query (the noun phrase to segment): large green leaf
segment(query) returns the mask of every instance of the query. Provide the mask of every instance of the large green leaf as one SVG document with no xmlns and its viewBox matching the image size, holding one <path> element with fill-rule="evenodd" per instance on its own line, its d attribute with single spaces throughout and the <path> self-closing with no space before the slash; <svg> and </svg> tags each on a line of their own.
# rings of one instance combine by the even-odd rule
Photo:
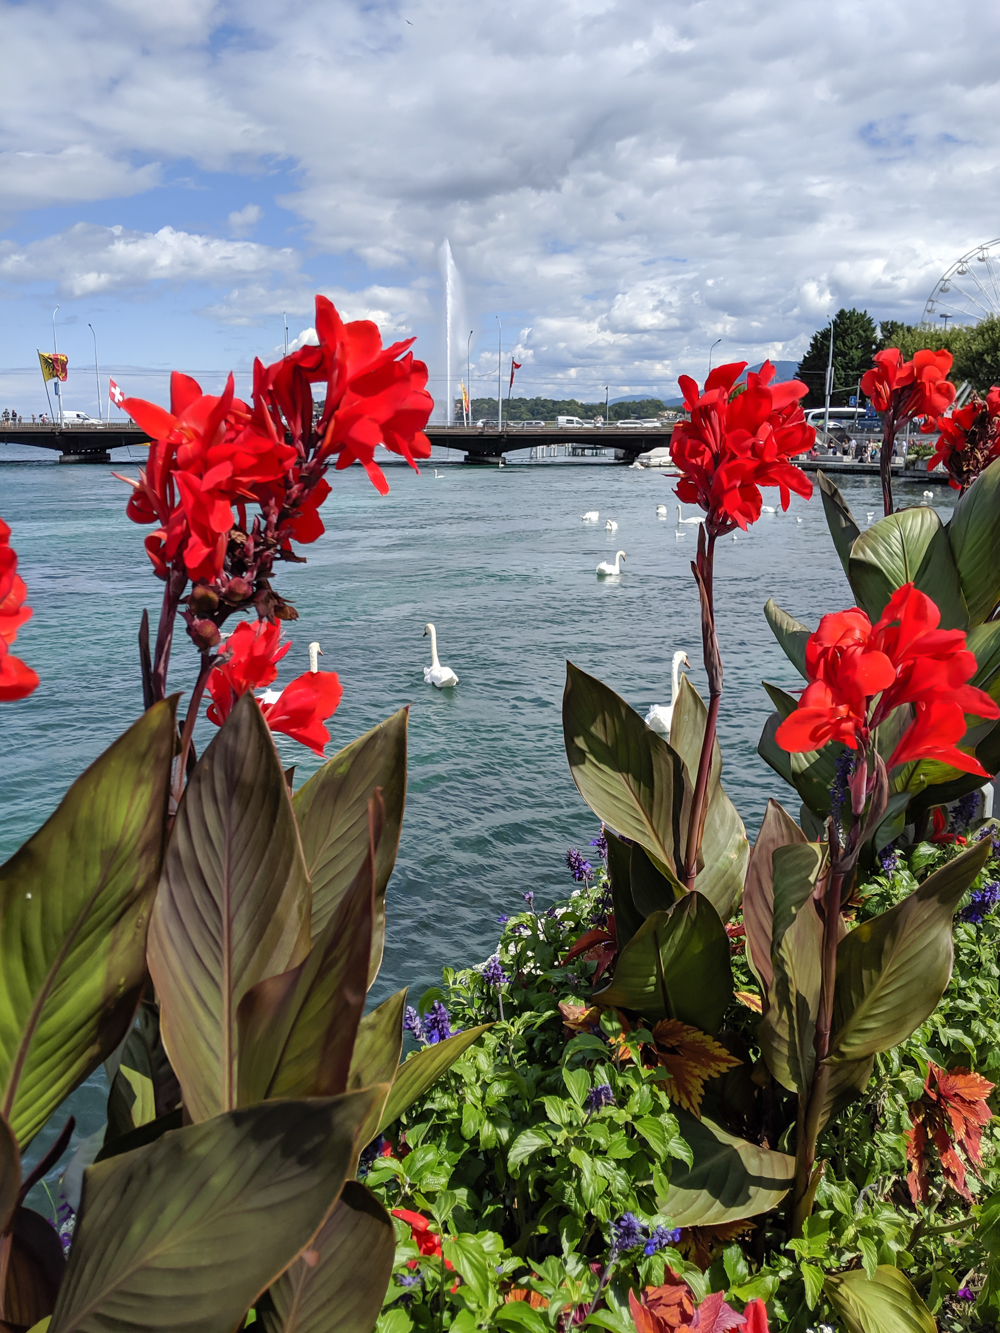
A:
<svg viewBox="0 0 1000 1333">
<path fill-rule="evenodd" d="M 375 862 L 383 825 L 382 803 L 376 797 L 369 802 L 370 847 L 352 882 L 306 958 L 293 969 L 261 980 L 244 995 L 237 1013 L 239 1033 L 239 1104 L 246 1105 L 271 1097 L 333 1096 L 346 1090 L 354 1043 L 366 999 L 375 902 Z"/>
<path fill-rule="evenodd" d="M 674 1106 L 673 1110 L 679 1122 L 682 1136 L 691 1148 L 694 1163 L 689 1167 L 681 1161 L 672 1162 L 669 1188 L 665 1198 L 657 1200 L 658 1208 L 680 1227 L 722 1225 L 760 1214 L 776 1206 L 788 1191 L 794 1178 L 795 1160 L 786 1154 L 766 1149 L 733 1136 L 706 1118 L 699 1120 L 682 1108 Z"/>
<path fill-rule="evenodd" d="M 642 924 L 645 915 L 637 908 L 632 895 L 631 878 L 631 850 L 638 845 L 624 842 L 609 829 L 604 829 L 608 847 L 607 864 L 615 921 L 617 943 L 619 948 L 623 948 Z"/>
<path fill-rule="evenodd" d="M 0 870 L 0 1112 L 9 1120 L 23 1150 L 59 1104 L 115 1049 L 129 1028 L 144 983 L 146 934 L 162 858 L 174 730 L 174 701 L 153 706 L 73 783 L 54 814 Z"/>
<path fill-rule="evenodd" d="M 805 1094 L 811 1085 L 815 1069 L 815 1030 L 822 986 L 822 968 L 824 927 L 814 899 L 809 895 L 799 906 L 791 923 L 784 932 L 772 961 L 774 972 L 767 1011 L 758 1027 L 758 1038 L 771 1073 L 786 1089 Z"/>
<path fill-rule="evenodd" d="M 941 613 L 941 627 L 967 629 L 969 615 L 947 533 L 936 510 L 925 505 L 886 516 L 859 535 L 851 550 L 848 575 L 859 604 L 874 621 L 880 617 L 893 593 L 910 581 L 934 601 Z"/>
<path fill-rule="evenodd" d="M 723 921 L 729 921 L 740 902 L 749 854 L 749 847 L 743 822 L 721 785 L 722 758 L 717 738 L 713 746 L 698 874 L 692 886 L 712 902 Z M 686 782 L 682 827 L 687 828 L 690 815 L 688 791 L 693 795 L 707 723 L 707 708 L 688 678 L 683 676 L 672 716 L 670 746 L 678 753 L 684 765 Z"/>
<path fill-rule="evenodd" d="M 402 709 L 335 755 L 296 792 L 293 802 L 313 891 L 311 932 L 314 942 L 324 929 L 363 861 L 368 845 L 368 802 L 376 788 L 381 789 L 385 810 L 385 828 L 376 859 L 376 901 L 369 986 L 377 974 L 381 963 L 385 931 L 384 893 L 396 860 L 405 800 L 408 709 Z"/>
<path fill-rule="evenodd" d="M 843 1322 L 847 1333 L 937 1333 L 937 1323 L 910 1281 L 900 1269 L 886 1264 L 876 1267 L 874 1278 L 870 1279 L 862 1268 L 826 1276 L 824 1288 L 839 1317 Z"/>
<path fill-rule="evenodd" d="M 1000 701 L 1000 621 L 992 621 L 972 627 L 967 636 L 966 647 L 975 654 L 978 670 L 969 683 L 988 692 L 995 700 Z"/>
<path fill-rule="evenodd" d="M 135 1022 L 124 1043 L 116 1072 L 112 1075 L 110 1060 L 106 1066 L 111 1082 L 107 1113 L 108 1123 L 105 1139 L 106 1146 L 142 1125 L 169 1114 L 180 1105 L 181 1095 L 179 1084 L 167 1058 L 159 1033 L 159 1010 L 154 1001 L 144 999 L 140 1004 Z"/>
<path fill-rule="evenodd" d="M 629 877 L 632 904 L 639 914 L 640 922 L 655 911 L 667 911 L 687 892 L 679 882 L 663 872 L 639 843 L 633 843 L 629 851 Z"/>
<path fill-rule="evenodd" d="M 398 1069 L 376 1132 L 381 1132 L 396 1120 L 410 1105 L 427 1091 L 433 1084 L 492 1024 L 488 1023 L 465 1030 L 410 1056 Z"/>
<path fill-rule="evenodd" d="M 768 718 L 758 744 L 758 754 L 787 782 L 798 792 L 801 799 L 812 811 L 824 820 L 829 813 L 830 790 L 835 777 L 838 760 L 845 747 L 839 742 L 830 742 L 820 750 L 800 753 L 788 753 L 777 743 L 775 736 L 778 726 L 798 705 L 798 700 L 786 691 L 766 681 L 764 687 L 778 711 Z"/>
<path fill-rule="evenodd" d="M 163 874 L 150 926 L 148 961 L 161 1006 L 161 1036 L 182 1088 L 185 1112 L 197 1122 L 238 1104 L 238 1008 L 243 996 L 261 980 L 296 966 L 308 949 L 309 886 L 287 786 L 269 731 L 252 694 L 240 698 L 225 723 L 197 763 L 181 801 L 165 857 Z"/>
<path fill-rule="evenodd" d="M 836 550 L 847 575 L 850 555 L 854 542 L 860 533 L 860 529 L 852 514 L 846 501 L 837 487 L 820 469 L 817 473 L 817 480 L 820 487 L 824 510 Z"/>
<path fill-rule="evenodd" d="M 887 912 L 861 923 L 838 944 L 831 1059 L 855 1060 L 889 1049 L 907 1038 L 934 1009 L 948 985 L 953 965 L 952 919 L 958 903 L 990 855 L 989 839 L 975 844 L 928 877 L 912 894 Z"/>
<path fill-rule="evenodd" d="M 975 626 L 985 621 L 1000 599 L 1000 460 L 995 460 L 957 501 L 947 529 L 951 547 L 968 608 L 970 625 Z"/>
<path fill-rule="evenodd" d="M 312 1240 L 342 1188 L 353 1160 L 358 1127 L 383 1089 L 370 1089 L 330 1099 L 268 1102 L 165 1134 L 151 1146 L 99 1163 L 85 1173 L 81 1206 L 69 1264 L 48 1333 L 106 1333 L 110 1329 L 180 1333 L 212 1333 L 237 1329 L 251 1304 Z"/>
<path fill-rule="evenodd" d="M 682 761 L 669 745 L 646 725 L 626 702 L 601 682 L 567 662 L 567 679 L 563 704 L 563 720 L 566 751 L 574 780 L 584 799 L 603 822 L 622 835 L 640 844 L 675 875 L 683 855 L 680 820 L 684 791 Z"/>
<path fill-rule="evenodd" d="M 777 606 L 773 599 L 768 599 L 764 608 L 764 614 L 777 641 L 789 660 L 804 679 L 808 679 L 806 667 L 806 645 L 812 633 L 806 625 L 800 622 Z"/>
<path fill-rule="evenodd" d="M 777 801 L 770 798 L 748 864 L 743 897 L 743 913 L 747 944 L 747 957 L 766 998 L 773 976 L 771 949 L 774 906 L 773 871 L 773 854 L 780 847 L 807 842 L 806 835 L 792 817 Z"/>
<path fill-rule="evenodd" d="M 403 1031 L 402 1025 L 407 992 L 405 988 L 391 996 L 375 1009 L 361 1018 L 355 1042 L 348 1077 L 348 1087 L 352 1089 L 379 1083 L 391 1084 L 397 1072 L 402 1049 Z"/>
<path fill-rule="evenodd" d="M 710 1033 L 718 1031 L 724 1012 L 732 998 L 732 978 L 729 941 L 724 926 L 710 900 L 696 891 L 686 894 L 670 911 L 652 913 L 620 953 L 611 983 L 593 996 L 594 1002 L 604 1007 L 635 1010 L 652 1022 L 671 1017 Z"/>
<path fill-rule="evenodd" d="M 395 1250 L 395 1237 L 390 1215 L 372 1193 L 362 1184 L 350 1180 L 345 1183 L 340 1199 L 307 1250 L 273 1285 L 260 1313 L 265 1333 L 372 1333 L 391 1277 Z"/>
<path fill-rule="evenodd" d="M 827 852 L 824 845 L 811 842 L 790 844 L 776 849 L 772 854 L 773 892 L 772 957 L 780 947 L 784 934 L 794 921 L 801 906 L 813 892 L 820 877 L 826 868 Z"/>
</svg>

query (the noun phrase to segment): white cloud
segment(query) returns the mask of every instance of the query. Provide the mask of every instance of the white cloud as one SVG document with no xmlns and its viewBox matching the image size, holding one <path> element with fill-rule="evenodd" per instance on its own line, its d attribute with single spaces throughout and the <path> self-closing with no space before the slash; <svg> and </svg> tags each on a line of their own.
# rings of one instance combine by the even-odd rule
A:
<svg viewBox="0 0 1000 1333">
<path fill-rule="evenodd" d="M 227 296 L 206 298 L 211 317 L 243 325 L 286 310 L 308 319 L 310 285 L 302 270 L 336 254 L 352 277 L 337 291 L 393 334 L 439 318 L 438 247 L 448 235 L 466 284 L 472 323 L 485 330 L 498 310 L 509 328 L 531 327 L 516 345 L 532 360 L 525 393 L 559 381 L 669 382 L 720 336 L 733 356 L 796 356 L 818 324 L 842 304 L 867 306 L 876 315 L 917 318 L 933 282 L 952 259 L 998 231 L 1000 79 L 995 67 L 1000 11 L 956 0 L 944 25 L 932 0 L 821 8 L 801 0 L 751 6 L 743 0 L 673 0 L 665 6 L 638 0 L 509 0 L 502 11 L 445 0 L 408 0 L 404 12 L 390 0 L 304 7 L 296 0 L 186 0 L 158 11 L 137 0 L 53 1 L 52 5 L 5 8 L 5 119 L 0 135 L 0 199 L 7 208 L 117 196 L 168 179 L 173 162 L 204 171 L 269 172 L 282 167 L 280 203 L 293 215 L 302 262 L 288 250 L 161 228 L 113 244 L 73 232 L 1 252 L 0 273 L 54 277 L 69 294 L 139 287 L 158 278 L 222 285 Z M 238 237 L 262 221 L 237 182 L 228 227 Z"/>
<path fill-rule="evenodd" d="M 53 282 L 60 293 L 72 298 L 114 291 L 140 290 L 156 282 L 217 284 L 232 281 L 234 277 L 293 272 L 299 265 L 292 249 L 276 249 L 250 242 L 223 240 L 164 227 L 155 233 L 128 231 L 118 225 L 108 228 L 79 222 L 65 232 L 20 246 L 10 242 L 0 242 L 0 279 L 12 285 L 43 282 Z"/>
</svg>

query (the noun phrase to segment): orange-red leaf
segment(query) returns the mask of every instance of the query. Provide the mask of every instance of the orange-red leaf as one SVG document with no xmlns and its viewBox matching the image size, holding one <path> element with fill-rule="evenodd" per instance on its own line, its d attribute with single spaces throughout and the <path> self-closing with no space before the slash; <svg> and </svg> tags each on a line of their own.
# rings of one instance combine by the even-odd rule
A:
<svg viewBox="0 0 1000 1333">
<path fill-rule="evenodd" d="M 930 1141 L 936 1147 L 945 1182 L 971 1203 L 973 1197 L 966 1184 L 965 1175 L 967 1163 L 977 1172 L 982 1169 L 980 1150 L 982 1129 L 993 1117 L 986 1100 L 996 1086 L 983 1077 L 963 1068 L 946 1071 L 930 1062 L 921 1099 L 909 1105 L 912 1127 L 907 1133 L 907 1157 L 911 1167 L 907 1180 L 913 1202 L 926 1201 L 928 1192 L 926 1150 Z"/>
<path fill-rule="evenodd" d="M 710 1035 L 676 1020 L 667 1019 L 655 1024 L 653 1035 L 657 1062 L 671 1074 L 671 1080 L 663 1086 L 668 1096 L 699 1118 L 705 1083 L 710 1079 L 742 1063 Z"/>
</svg>

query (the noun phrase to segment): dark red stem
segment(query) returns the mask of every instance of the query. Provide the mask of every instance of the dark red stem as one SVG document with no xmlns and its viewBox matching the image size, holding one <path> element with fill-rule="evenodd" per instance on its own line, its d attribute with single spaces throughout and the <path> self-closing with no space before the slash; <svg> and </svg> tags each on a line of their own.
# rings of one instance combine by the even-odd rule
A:
<svg viewBox="0 0 1000 1333">
<path fill-rule="evenodd" d="M 187 759 L 193 733 L 207 681 L 216 660 L 208 651 L 202 651 L 199 672 L 192 694 L 184 724 L 173 792 L 175 804 L 179 801 L 183 790 Z"/>
<path fill-rule="evenodd" d="M 187 575 L 185 569 L 171 569 L 166 581 L 158 626 L 152 673 L 152 684 L 154 701 L 159 701 L 166 697 L 167 675 L 172 644 L 173 631 L 178 607 L 187 582 Z"/>
<path fill-rule="evenodd" d="M 687 889 L 692 890 L 698 871 L 698 861 L 707 810 L 707 796 L 722 690 L 722 668 L 715 628 L 713 588 L 715 535 L 702 528 L 699 534 L 698 560 L 691 565 L 701 596 L 703 655 L 709 686 L 709 701 L 706 725 L 696 778 L 685 852 L 684 877 Z"/>
</svg>

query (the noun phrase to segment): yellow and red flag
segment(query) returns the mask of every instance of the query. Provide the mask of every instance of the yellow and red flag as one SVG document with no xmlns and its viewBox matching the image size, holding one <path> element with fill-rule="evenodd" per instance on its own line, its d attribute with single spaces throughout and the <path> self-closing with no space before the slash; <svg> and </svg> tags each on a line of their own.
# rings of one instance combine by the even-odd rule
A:
<svg viewBox="0 0 1000 1333">
<path fill-rule="evenodd" d="M 468 391 L 463 380 L 461 384 L 462 399 L 464 411 L 468 414 L 470 414 L 470 401 Z"/>
<path fill-rule="evenodd" d="M 38 356 L 44 381 L 54 380 L 66 381 L 68 376 L 68 357 L 64 354 L 46 354 L 39 351 Z"/>
</svg>

